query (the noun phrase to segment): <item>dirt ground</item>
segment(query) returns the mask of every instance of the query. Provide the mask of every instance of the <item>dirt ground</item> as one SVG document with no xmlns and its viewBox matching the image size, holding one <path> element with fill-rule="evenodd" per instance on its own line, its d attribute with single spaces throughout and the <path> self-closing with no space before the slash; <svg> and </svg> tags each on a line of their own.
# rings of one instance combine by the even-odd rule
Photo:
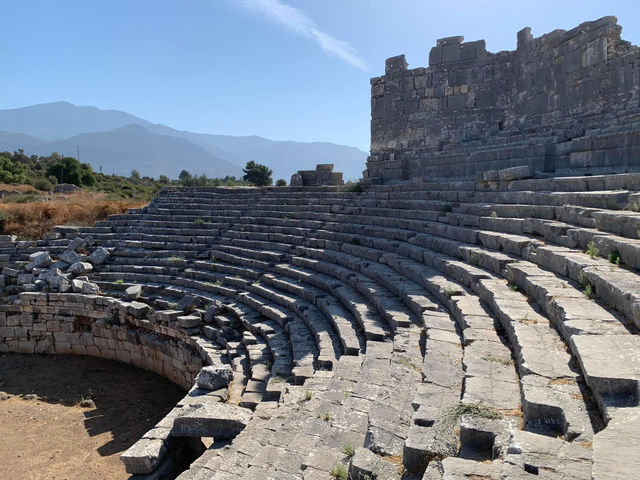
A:
<svg viewBox="0 0 640 480">
<path fill-rule="evenodd" d="M 129 478 L 118 456 L 131 445 L 171 410 L 184 394 L 182 389 L 159 375 L 111 361 L 81 356 L 70 356 L 4 354 L 0 358 L 0 393 L 0 421 L 0 480 L 119 480 Z M 80 402 L 91 399 L 96 406 L 81 407 Z"/>
</svg>

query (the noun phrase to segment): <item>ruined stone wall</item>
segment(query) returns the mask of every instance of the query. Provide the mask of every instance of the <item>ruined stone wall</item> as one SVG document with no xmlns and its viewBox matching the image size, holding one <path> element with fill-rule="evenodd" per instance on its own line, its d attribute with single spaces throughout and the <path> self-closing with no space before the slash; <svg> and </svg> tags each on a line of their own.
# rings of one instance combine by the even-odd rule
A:
<svg viewBox="0 0 640 480">
<path fill-rule="evenodd" d="M 196 345 L 191 345 L 188 337 L 182 331 L 150 322 L 132 308 L 131 304 L 114 299 L 92 295 L 68 294 L 21 293 L 19 303 L 0 307 L 0 352 L 67 354 L 87 355 L 119 361 L 149 370 L 162 375 L 186 389 L 190 389 L 197 374 L 205 363 Z"/>
<path fill-rule="evenodd" d="M 429 68 L 408 69 L 403 55 L 386 60 L 385 76 L 371 79 L 372 91 L 371 152 L 364 175 L 372 182 L 420 177 L 469 177 L 480 171 L 530 164 L 536 171 L 561 174 L 640 172 L 640 49 L 620 39 L 621 29 L 615 17 L 606 17 L 599 20 L 585 23 L 569 31 L 558 30 L 534 39 L 528 27 L 519 32 L 517 50 L 492 53 L 486 51 L 484 40 L 463 43 L 463 37 L 441 38 L 429 53 Z"/>
</svg>

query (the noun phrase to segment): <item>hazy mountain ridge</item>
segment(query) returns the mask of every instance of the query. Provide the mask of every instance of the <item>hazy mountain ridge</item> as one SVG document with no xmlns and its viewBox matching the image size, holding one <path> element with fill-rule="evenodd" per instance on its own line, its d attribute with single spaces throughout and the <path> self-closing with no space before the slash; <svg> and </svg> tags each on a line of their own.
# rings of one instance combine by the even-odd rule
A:
<svg viewBox="0 0 640 480">
<path fill-rule="evenodd" d="M 217 135 L 180 131 L 161 124 L 155 124 L 127 113 L 115 110 L 102 110 L 96 107 L 79 107 L 67 102 L 57 102 L 15 109 L 0 110 L 0 151 L 24 149 L 26 154 L 47 155 L 54 151 L 76 157 L 76 149 L 80 148 L 80 160 L 91 164 L 94 170 L 125 175 L 136 169 L 143 175 L 156 176 L 164 174 L 175 178 L 183 168 L 194 174 L 205 173 L 209 177 L 242 176 L 241 168 L 249 159 L 268 165 L 274 172 L 274 179 L 281 178 L 289 179 L 290 175 L 300 169 L 313 169 L 317 163 L 335 163 L 337 171 L 343 171 L 346 179 L 359 177 L 364 168 L 367 153 L 356 148 L 324 142 L 275 141 L 256 136 L 239 136 Z"/>
</svg>

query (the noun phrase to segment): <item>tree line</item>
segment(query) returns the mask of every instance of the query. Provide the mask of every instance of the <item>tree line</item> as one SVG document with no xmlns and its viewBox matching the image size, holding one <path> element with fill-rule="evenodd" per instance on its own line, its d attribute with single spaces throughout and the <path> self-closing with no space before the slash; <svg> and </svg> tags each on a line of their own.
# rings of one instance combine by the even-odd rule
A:
<svg viewBox="0 0 640 480">
<path fill-rule="evenodd" d="M 89 164 L 79 162 L 76 158 L 63 156 L 57 153 L 46 156 L 26 155 L 22 149 L 12 152 L 0 152 L 0 183 L 31 185 L 38 190 L 51 191 L 56 184 L 67 183 L 82 187 L 94 188 L 124 198 L 140 195 L 151 196 L 164 186 L 170 185 L 185 186 L 230 186 L 249 185 L 264 186 L 273 184 L 272 169 L 253 161 L 248 162 L 243 170 L 244 176 L 240 179 L 233 176 L 227 176 L 223 178 L 210 178 L 205 175 L 194 175 L 183 169 L 176 180 L 162 174 L 157 178 L 142 176 L 137 170 L 133 170 L 129 177 L 96 173 Z M 282 186 L 287 185 L 285 180 L 278 180 L 275 185 Z"/>
</svg>

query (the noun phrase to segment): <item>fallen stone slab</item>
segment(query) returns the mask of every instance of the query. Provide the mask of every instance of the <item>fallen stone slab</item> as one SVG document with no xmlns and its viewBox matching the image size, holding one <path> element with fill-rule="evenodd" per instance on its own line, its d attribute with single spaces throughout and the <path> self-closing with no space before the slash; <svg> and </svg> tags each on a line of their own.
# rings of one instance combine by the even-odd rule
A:
<svg viewBox="0 0 640 480">
<path fill-rule="evenodd" d="M 99 286 L 95 283 L 83 280 L 77 278 L 71 281 L 72 290 L 76 293 L 93 294 L 99 293 Z"/>
<path fill-rule="evenodd" d="M 87 262 L 78 262 L 71 264 L 67 272 L 77 275 L 83 275 L 89 273 L 93 270 L 93 266 Z"/>
<path fill-rule="evenodd" d="M 158 466 L 166 453 L 166 448 L 162 439 L 154 439 L 142 438 L 133 445 L 120 456 L 125 466 L 127 473 L 134 474 L 148 474 L 153 472 Z"/>
<path fill-rule="evenodd" d="M 110 256 L 109 251 L 102 247 L 98 247 L 94 252 L 89 255 L 88 260 L 91 264 L 96 265 L 100 265 L 106 262 Z"/>
<path fill-rule="evenodd" d="M 184 413 L 181 413 L 175 418 L 171 434 L 175 436 L 200 437 L 212 437 L 216 440 L 227 440 L 235 438 L 246 426 L 252 416 L 251 410 L 230 404 L 210 401 L 190 408 L 186 408 Z"/>
<path fill-rule="evenodd" d="M 68 243 L 67 249 L 72 251 L 76 251 L 80 248 L 84 246 L 84 242 L 83 238 L 79 237 L 76 237 Z"/>
<path fill-rule="evenodd" d="M 59 255 L 59 260 L 71 265 L 78 262 L 82 262 L 86 260 L 86 255 L 81 255 L 76 252 L 72 250 L 68 250 Z"/>
<path fill-rule="evenodd" d="M 52 264 L 52 260 L 48 252 L 44 251 L 42 252 L 37 252 L 29 255 L 29 263 L 33 264 L 34 267 L 39 267 L 44 268 L 48 267 Z"/>
<path fill-rule="evenodd" d="M 206 366 L 201 369 L 196 379 L 196 385 L 200 388 L 212 391 L 225 387 L 229 384 L 233 377 L 233 371 L 229 365 L 212 366 Z"/>
<path fill-rule="evenodd" d="M 126 301 L 131 301 L 136 300 L 141 296 L 142 292 L 142 286 L 140 285 L 134 285 L 129 287 L 128 287 L 123 295 L 122 299 Z"/>
<path fill-rule="evenodd" d="M 193 314 L 189 315 L 185 315 L 177 317 L 177 322 L 180 327 L 185 328 L 193 328 L 197 327 L 201 325 L 202 321 L 201 317 L 198 315 Z"/>
<path fill-rule="evenodd" d="M 180 310 L 186 313 L 191 313 L 192 310 L 201 306 L 202 303 L 200 299 L 193 295 L 186 295 L 179 301 L 176 307 L 177 310 Z"/>
</svg>

